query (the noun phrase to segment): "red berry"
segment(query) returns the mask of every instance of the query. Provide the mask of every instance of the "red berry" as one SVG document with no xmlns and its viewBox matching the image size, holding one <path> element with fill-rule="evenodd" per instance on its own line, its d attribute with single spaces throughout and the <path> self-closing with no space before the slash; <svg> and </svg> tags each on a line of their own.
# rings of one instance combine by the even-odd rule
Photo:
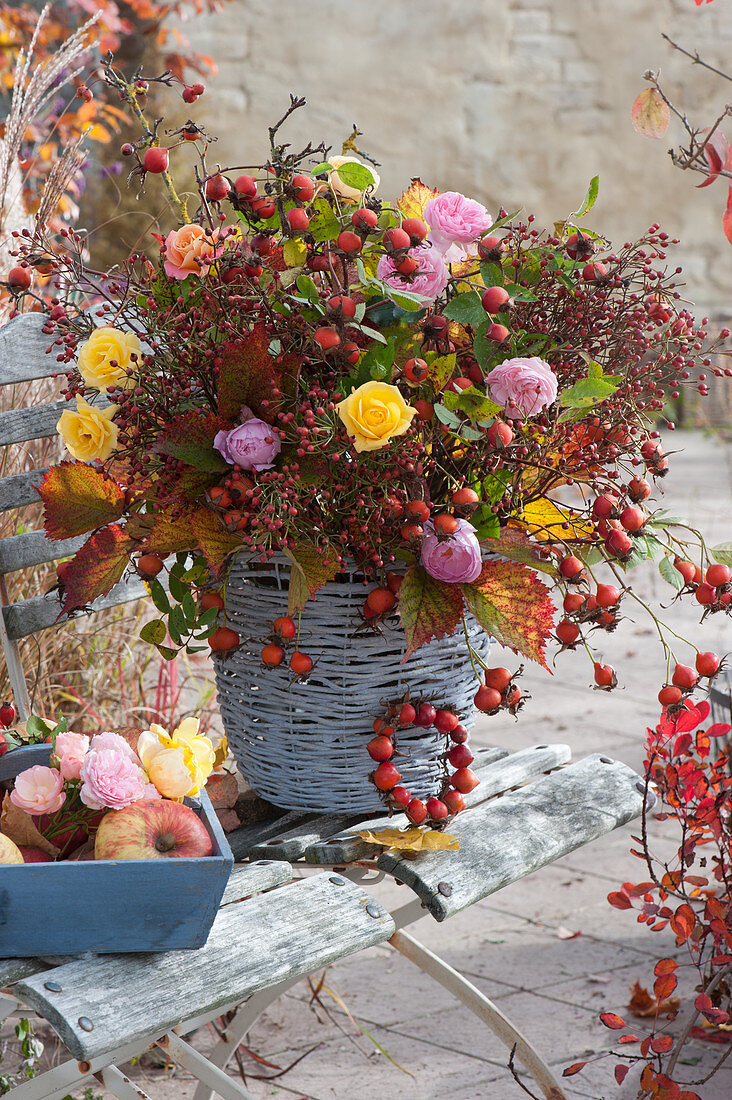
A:
<svg viewBox="0 0 732 1100">
<path fill-rule="evenodd" d="M 378 216 L 375 211 L 368 208 L 360 208 L 352 213 L 351 218 L 352 224 L 357 228 L 365 230 L 373 229 L 376 225 L 378 220 Z"/>
<path fill-rule="evenodd" d="M 502 699 L 501 693 L 493 688 L 488 687 L 481 685 L 476 692 L 474 698 L 474 703 L 477 709 L 487 713 L 495 710 L 500 706 Z"/>
<path fill-rule="evenodd" d="M 729 583 L 732 577 L 732 573 L 726 565 L 718 563 L 713 563 L 707 568 L 705 578 L 706 582 L 714 587 L 720 587 Z"/>
<path fill-rule="evenodd" d="M 646 516 L 642 509 L 636 506 L 630 505 L 623 510 L 620 517 L 620 521 L 624 529 L 632 533 L 641 529 L 646 524 Z"/>
<path fill-rule="evenodd" d="M 261 256 L 269 256 L 273 251 L 275 246 L 274 241 L 271 235 L 267 233 L 257 233 L 252 239 L 251 244 L 253 249 Z"/>
<path fill-rule="evenodd" d="M 435 797 L 430 797 L 427 802 L 426 805 L 427 812 L 430 818 L 434 821 L 438 821 L 443 820 L 449 816 L 449 811 L 447 805 L 441 800 Z"/>
<path fill-rule="evenodd" d="M 649 498 L 653 489 L 645 478 L 634 476 L 628 484 L 628 493 L 633 500 L 638 502 Z"/>
<path fill-rule="evenodd" d="M 158 575 L 164 567 L 164 562 L 157 554 L 151 553 L 141 555 L 137 562 L 137 569 L 140 574 L 144 576 L 154 577 Z"/>
<path fill-rule="evenodd" d="M 452 774 L 450 781 L 452 787 L 464 795 L 470 793 L 480 782 L 477 776 L 470 768 L 465 767 L 459 769 Z"/>
<path fill-rule="evenodd" d="M 482 237 L 478 244 L 478 254 L 481 259 L 497 261 L 500 260 L 500 251 L 504 244 L 500 238 L 493 236 Z"/>
<path fill-rule="evenodd" d="M 691 562 L 687 560 L 676 558 L 674 560 L 674 566 L 681 574 L 686 584 L 690 584 L 694 581 L 697 567 Z"/>
<path fill-rule="evenodd" d="M 502 343 L 506 341 L 510 334 L 508 329 L 502 324 L 493 323 L 489 327 L 485 334 L 486 338 L 496 343 Z"/>
<path fill-rule="evenodd" d="M 356 304 L 351 297 L 341 295 L 332 296 L 328 301 L 327 306 L 330 311 L 343 317 L 351 319 L 355 316 L 356 310 Z"/>
<path fill-rule="evenodd" d="M 423 522 L 429 519 L 431 512 L 430 507 L 421 499 L 408 501 L 405 507 L 407 514 L 413 519 Z"/>
<path fill-rule="evenodd" d="M 3 727 L 7 728 L 11 726 L 15 720 L 16 714 L 15 706 L 6 700 L 0 707 L 0 723 Z"/>
<path fill-rule="evenodd" d="M 395 786 L 391 792 L 391 799 L 396 804 L 403 807 L 407 807 L 412 797 L 410 792 L 404 786 Z"/>
<path fill-rule="evenodd" d="M 370 740 L 367 745 L 367 750 L 372 759 L 378 762 L 384 762 L 388 760 L 392 757 L 394 750 L 393 744 L 388 736 L 378 735 Z"/>
<path fill-rule="evenodd" d="M 521 689 L 517 685 L 513 685 L 506 694 L 505 700 L 505 704 L 510 710 L 517 707 L 522 697 Z"/>
<path fill-rule="evenodd" d="M 155 174 L 161 174 L 168 170 L 169 162 L 169 151 L 165 148 L 153 146 L 147 149 L 144 154 L 142 162 L 145 171 Z"/>
<path fill-rule="evenodd" d="M 26 290 L 30 287 L 32 280 L 31 272 L 27 268 L 16 266 L 9 271 L 7 278 L 7 282 L 9 287 L 16 290 Z"/>
<path fill-rule="evenodd" d="M 202 83 L 198 82 L 192 85 L 191 88 L 192 92 L 197 96 L 201 96 L 205 91 L 205 87 Z"/>
<path fill-rule="evenodd" d="M 209 646 L 213 652 L 225 652 L 235 648 L 239 645 L 240 641 L 239 635 L 228 627 L 219 627 L 208 639 Z"/>
<path fill-rule="evenodd" d="M 412 401 L 412 405 L 416 413 L 417 419 L 427 422 L 433 419 L 434 415 L 434 405 L 426 399 L 418 398 Z"/>
<path fill-rule="evenodd" d="M 564 645 L 571 645 L 576 641 L 580 634 L 580 630 L 576 623 L 566 619 L 558 623 L 556 629 L 556 638 Z"/>
<path fill-rule="evenodd" d="M 409 358 L 404 365 L 404 375 L 407 381 L 415 385 L 419 385 L 426 378 L 429 369 L 426 361 L 420 358 Z"/>
<path fill-rule="evenodd" d="M 452 789 L 445 792 L 443 796 L 443 800 L 448 809 L 451 814 L 457 814 L 465 809 L 465 803 L 463 797 L 458 791 Z"/>
<path fill-rule="evenodd" d="M 477 505 L 480 501 L 478 494 L 472 489 L 468 487 L 463 487 L 454 492 L 451 499 L 454 506 L 460 508 L 471 508 Z"/>
<path fill-rule="evenodd" d="M 207 199 L 214 201 L 220 201 L 228 195 L 231 188 L 227 179 L 222 174 L 216 174 L 207 180 L 205 190 Z"/>
<path fill-rule="evenodd" d="M 452 767 L 458 769 L 463 767 L 467 767 L 473 762 L 474 758 L 473 754 L 465 743 L 460 743 L 450 750 L 447 757 Z"/>
<path fill-rule="evenodd" d="M 389 589 L 394 595 L 398 597 L 404 578 L 404 574 L 399 574 L 392 572 L 387 572 L 387 585 Z"/>
<path fill-rule="evenodd" d="M 397 251 L 411 247 L 411 241 L 408 233 L 399 228 L 395 227 L 387 230 L 383 235 L 382 240 L 388 251 Z"/>
<path fill-rule="evenodd" d="M 493 447 L 499 450 L 508 446 L 514 438 L 514 433 L 508 424 L 499 420 L 494 420 L 486 433 L 486 439 Z"/>
<path fill-rule="evenodd" d="M 305 675 L 310 672 L 313 666 L 313 662 L 311 658 L 301 651 L 295 650 L 292 654 L 290 660 L 290 667 L 297 676 Z"/>
<path fill-rule="evenodd" d="M 437 533 L 446 536 L 454 534 L 457 529 L 458 523 L 454 516 L 447 514 L 441 514 L 434 519 L 434 526 Z"/>
<path fill-rule="evenodd" d="M 288 616 L 276 618 L 273 622 L 273 632 L 288 640 L 293 639 L 296 635 L 297 631 L 297 627 L 294 619 Z"/>
<path fill-rule="evenodd" d="M 411 822 L 416 825 L 422 824 L 425 820 L 427 816 L 427 809 L 423 801 L 418 798 L 412 798 L 406 809 L 406 813 Z"/>
<path fill-rule="evenodd" d="M 424 240 L 427 236 L 429 231 L 429 226 L 422 219 L 416 218 L 408 218 L 403 221 L 401 227 L 410 237 L 412 245 L 416 245 L 420 241 Z"/>
<path fill-rule="evenodd" d="M 569 580 L 577 580 L 581 574 L 584 567 L 582 562 L 575 556 L 568 556 L 561 560 L 559 569 L 561 576 Z"/>
<path fill-rule="evenodd" d="M 403 258 L 395 262 L 395 270 L 404 276 L 412 275 L 416 271 L 418 270 L 419 264 L 417 260 L 412 256 L 408 255 Z"/>
<path fill-rule="evenodd" d="M 458 724 L 450 733 L 450 740 L 457 744 L 462 744 L 468 740 L 468 732 L 462 724 Z"/>
<path fill-rule="evenodd" d="M 621 596 L 620 590 L 616 586 L 607 584 L 600 584 L 597 589 L 596 598 L 597 606 L 604 608 L 612 607 L 617 604 Z"/>
<path fill-rule="evenodd" d="M 273 217 L 276 212 L 276 207 L 274 202 L 270 199 L 263 196 L 254 198 L 250 202 L 250 206 L 252 212 L 258 220 L 265 220 Z"/>
<path fill-rule="evenodd" d="M 590 282 L 599 281 L 607 277 L 607 269 L 605 265 L 599 262 L 595 262 L 586 265 L 583 269 L 582 276 L 585 281 Z"/>
<path fill-rule="evenodd" d="M 373 779 L 374 783 L 379 790 L 385 791 L 389 791 L 399 784 L 402 777 L 398 769 L 393 764 L 386 762 L 382 762 L 373 773 Z"/>
<path fill-rule="evenodd" d="M 404 703 L 400 709 L 399 718 L 399 726 L 406 726 L 411 725 L 414 723 L 416 716 L 416 711 L 413 705 L 409 703 Z"/>
<path fill-rule="evenodd" d="M 294 199 L 298 202 L 303 203 L 307 203 L 311 201 L 315 194 L 316 186 L 313 180 L 308 176 L 301 173 L 296 173 L 292 178 L 291 183 L 291 187 Z"/>
<path fill-rule="evenodd" d="M 342 350 L 347 362 L 352 365 L 358 363 L 360 356 L 360 349 L 357 344 L 351 341 L 348 341 L 343 344 Z"/>
<path fill-rule="evenodd" d="M 568 237 L 565 247 L 568 255 L 573 259 L 585 259 L 592 255 L 594 251 L 594 245 L 591 239 L 581 233 L 575 232 Z"/>
<path fill-rule="evenodd" d="M 361 237 L 352 231 L 344 230 L 338 236 L 336 242 L 338 248 L 349 256 L 355 255 L 362 250 L 363 243 Z"/>
<path fill-rule="evenodd" d="M 396 605 L 396 598 L 392 592 L 387 588 L 375 588 L 368 594 L 366 602 L 375 613 L 381 615 L 391 610 Z"/>
<path fill-rule="evenodd" d="M 419 706 L 414 723 L 418 726 L 426 728 L 434 724 L 437 712 L 435 707 L 431 704 L 427 703 L 423 703 Z"/>
<path fill-rule="evenodd" d="M 613 667 L 609 665 L 602 665 L 598 662 L 594 662 L 594 676 L 595 684 L 599 687 L 608 689 L 614 687 L 618 681 Z"/>
<path fill-rule="evenodd" d="M 449 733 L 460 723 L 458 717 L 454 712 L 449 710 L 439 709 L 436 714 L 434 725 L 439 732 L 444 734 Z"/>
<path fill-rule="evenodd" d="M 696 599 L 701 605 L 710 606 L 716 602 L 716 591 L 709 583 L 700 583 L 694 594 Z"/>
<path fill-rule="evenodd" d="M 285 657 L 285 650 L 280 646 L 273 643 L 269 643 L 261 650 L 261 659 L 264 664 L 270 667 L 277 667 L 282 663 Z"/>
<path fill-rule="evenodd" d="M 326 327 L 318 327 L 313 334 L 313 339 L 320 347 L 325 352 L 329 351 L 336 347 L 340 344 L 340 337 L 334 329 Z"/>
<path fill-rule="evenodd" d="M 413 541 L 421 538 L 424 532 L 422 527 L 418 524 L 408 524 L 401 527 L 401 538 L 407 541 Z"/>
<path fill-rule="evenodd" d="M 713 677 L 718 671 L 721 663 L 719 658 L 716 653 L 710 651 L 706 652 L 701 652 L 697 653 L 695 661 L 696 669 L 700 676 L 709 677 Z M 2 709 L 0 709 L 0 720 L 2 720 Z"/>
<path fill-rule="evenodd" d="M 221 611 L 224 607 L 224 601 L 220 593 L 213 591 L 207 591 L 209 592 L 204 592 L 201 598 L 201 606 L 204 611 L 214 608 Z"/>
<path fill-rule="evenodd" d="M 504 288 L 499 286 L 493 286 L 486 289 L 481 298 L 483 307 L 488 314 L 495 314 L 501 310 L 510 300 L 510 296 Z"/>
<path fill-rule="evenodd" d="M 7 741 L 3 733 L 0 731 L 0 758 L 8 751 L 8 746 Z"/>
<path fill-rule="evenodd" d="M 242 195 L 247 198 L 254 198 L 257 194 L 257 185 L 255 180 L 252 176 L 244 174 L 239 176 L 235 181 L 234 185 L 234 189 L 237 194 Z"/>
<path fill-rule="evenodd" d="M 123 144 L 120 148 L 120 154 L 126 157 L 131 156 L 134 152 L 134 146 L 129 142 Z"/>
<path fill-rule="evenodd" d="M 495 690 L 502 694 L 508 686 L 512 678 L 512 674 L 509 669 L 502 667 L 496 667 L 485 669 L 484 679 L 486 686 Z"/>
<path fill-rule="evenodd" d="M 610 494 L 603 494 L 595 499 L 593 506 L 593 515 L 598 518 L 609 518 L 617 506 L 617 498 Z"/>
<path fill-rule="evenodd" d="M 608 534 L 605 540 L 606 547 L 610 553 L 618 557 L 625 557 L 630 554 L 634 544 L 628 534 L 624 531 L 612 529 Z"/>
<path fill-rule="evenodd" d="M 564 597 L 563 604 L 563 608 L 566 614 L 574 614 L 579 612 L 585 604 L 586 598 L 583 594 L 576 593 L 569 593 Z"/>
<path fill-rule="evenodd" d="M 674 706 L 681 702 L 683 696 L 681 689 L 676 686 L 666 685 L 658 692 L 658 701 L 664 706 Z"/>
<path fill-rule="evenodd" d="M 286 212 L 286 217 L 289 225 L 292 230 L 296 232 L 304 232 L 309 228 L 310 220 L 305 210 L 299 207 L 295 207 Z"/>
<path fill-rule="evenodd" d="M 696 685 L 698 678 L 696 671 L 689 666 L 677 664 L 672 675 L 672 684 L 686 691 L 692 690 Z"/>
</svg>

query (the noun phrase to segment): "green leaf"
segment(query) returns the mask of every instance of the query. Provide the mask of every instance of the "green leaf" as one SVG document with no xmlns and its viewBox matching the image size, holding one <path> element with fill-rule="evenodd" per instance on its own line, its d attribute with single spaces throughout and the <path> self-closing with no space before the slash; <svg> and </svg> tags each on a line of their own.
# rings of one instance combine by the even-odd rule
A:
<svg viewBox="0 0 732 1100">
<path fill-rule="evenodd" d="M 620 382 L 614 380 L 618 376 L 603 376 L 601 368 L 599 377 L 595 369 L 600 365 L 591 364 L 588 369 L 588 376 L 579 380 L 571 387 L 560 394 L 560 403 L 564 408 L 581 409 L 587 409 L 605 400 L 619 389 Z"/>
<path fill-rule="evenodd" d="M 553 630 L 555 609 L 548 589 L 533 570 L 520 563 L 492 560 L 484 563 L 480 576 L 474 583 L 461 585 L 466 606 L 486 632 L 503 644 L 531 659 L 548 669 L 545 658 L 546 643 Z"/>
<path fill-rule="evenodd" d="M 443 395 L 443 401 L 445 406 L 452 411 L 459 410 L 474 420 L 480 420 L 494 417 L 501 412 L 501 408 L 493 402 L 473 385 L 457 393 L 452 391 L 446 391 Z"/>
<path fill-rule="evenodd" d="M 480 297 L 472 291 L 455 295 L 444 309 L 444 315 L 450 319 L 462 324 L 479 324 L 486 319 L 486 312 L 483 307 Z"/>
<path fill-rule="evenodd" d="M 335 239 L 340 231 L 340 224 L 332 208 L 323 196 L 314 199 L 308 232 L 316 242 Z"/>
<path fill-rule="evenodd" d="M 732 566 L 732 543 L 726 542 L 713 547 L 710 552 L 716 561 L 724 565 Z"/>
<path fill-rule="evenodd" d="M 539 300 L 535 294 L 519 284 L 513 283 L 507 283 L 505 286 L 506 291 L 510 294 L 511 298 L 517 303 L 528 302 L 535 302 Z"/>
<path fill-rule="evenodd" d="M 333 165 L 326 161 L 319 164 L 310 170 L 312 175 L 318 175 L 322 173 L 329 172 L 333 170 Z"/>
<path fill-rule="evenodd" d="M 181 606 L 177 604 L 173 606 L 168 618 L 168 629 L 171 636 L 174 641 L 179 644 L 181 643 L 183 634 L 187 632 L 187 623 Z"/>
<path fill-rule="evenodd" d="M 427 379 L 431 382 L 436 392 L 441 392 L 455 371 L 456 363 L 456 357 L 455 352 L 445 356 L 437 356 L 432 353 L 427 353 L 425 359 L 428 365 Z"/>
<path fill-rule="evenodd" d="M 375 185 L 375 179 L 371 170 L 365 165 L 358 163 L 348 162 L 336 168 L 336 172 L 339 180 L 346 186 L 362 191 Z"/>
<path fill-rule="evenodd" d="M 169 614 L 171 606 L 166 593 L 161 583 L 156 579 L 151 579 L 145 582 L 154 605 L 162 614 Z"/>
<path fill-rule="evenodd" d="M 303 610 L 309 598 L 314 599 L 318 590 L 338 573 L 341 566 L 333 550 L 322 551 L 313 543 L 300 539 L 292 549 L 285 549 L 284 553 L 290 559 L 292 566 L 290 573 L 288 592 L 288 615 Z"/>
<path fill-rule="evenodd" d="M 150 621 L 144 625 L 140 631 L 140 638 L 149 644 L 158 645 L 164 641 L 167 634 L 167 630 L 163 619 L 156 619 Z"/>
<path fill-rule="evenodd" d="M 400 589 L 398 610 L 407 641 L 405 656 L 402 663 L 425 643 L 454 633 L 462 617 L 463 603 L 459 585 L 445 583 L 432 578 L 421 565 L 414 565 L 407 571 Z"/>
<path fill-rule="evenodd" d="M 184 595 L 181 601 L 181 606 L 184 616 L 189 627 L 196 623 L 197 615 L 194 599 L 190 591 L 187 591 Z"/>
<path fill-rule="evenodd" d="M 591 180 L 588 189 L 580 206 L 577 210 L 572 212 L 570 216 L 581 217 L 592 209 L 598 196 L 599 188 L 599 175 L 595 175 Z"/>
<path fill-rule="evenodd" d="M 495 286 L 504 286 L 504 274 L 502 268 L 499 264 L 492 262 L 485 262 L 480 264 L 480 271 L 483 282 L 486 287 Z"/>
<path fill-rule="evenodd" d="M 520 209 L 510 214 L 507 214 L 496 221 L 492 223 L 491 227 L 482 236 L 491 236 L 496 230 L 511 222 L 522 211 Z"/>
<path fill-rule="evenodd" d="M 309 301 L 315 304 L 319 303 L 319 294 L 314 282 L 311 277 L 303 274 L 296 279 L 296 286 L 300 293 Z"/>
<path fill-rule="evenodd" d="M 679 571 L 675 568 L 672 557 L 667 556 L 660 561 L 658 566 L 660 575 L 678 592 L 684 587 L 684 580 Z"/>
<path fill-rule="evenodd" d="M 434 407 L 435 414 L 441 423 L 454 430 L 460 430 L 462 426 L 462 422 L 456 414 L 443 405 L 438 403 Z"/>
<path fill-rule="evenodd" d="M 181 571 L 174 567 L 169 576 L 169 590 L 172 597 L 180 603 L 189 593 L 189 588 L 180 578 L 179 574 Z"/>
<path fill-rule="evenodd" d="M 33 742 L 38 741 L 45 741 L 48 736 L 52 734 L 54 727 L 38 716 L 34 715 L 30 715 L 26 722 L 26 733 L 28 740 Z"/>
</svg>

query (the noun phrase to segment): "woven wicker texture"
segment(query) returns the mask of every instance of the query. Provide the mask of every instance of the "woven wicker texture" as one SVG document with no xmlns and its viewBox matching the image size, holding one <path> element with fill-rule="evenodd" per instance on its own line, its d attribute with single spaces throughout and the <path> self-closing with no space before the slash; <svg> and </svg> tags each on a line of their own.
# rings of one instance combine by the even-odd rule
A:
<svg viewBox="0 0 732 1100">
<path fill-rule="evenodd" d="M 279 807 L 324 812 L 358 812 L 383 809 L 378 793 L 368 777 L 375 767 L 366 750 L 374 719 L 383 713 L 383 703 L 402 699 L 409 688 L 412 699 L 455 708 L 469 730 L 473 719 L 472 700 L 476 687 L 462 627 L 455 635 L 424 646 L 403 665 L 404 636 L 395 617 L 382 625 L 383 636 L 362 625 L 361 612 L 367 591 L 358 576 L 345 574 L 323 587 L 302 613 L 300 648 L 317 662 L 307 682 L 294 681 L 287 661 L 275 669 L 262 669 L 260 654 L 276 617 L 286 614 L 289 561 L 279 557 L 264 565 L 236 561 L 229 575 L 226 597 L 226 623 L 240 635 L 242 646 L 231 658 L 214 660 L 219 704 L 229 743 L 244 776 L 260 795 Z M 409 790 L 422 797 L 434 794 L 442 767 L 437 755 L 445 746 L 437 730 L 411 727 L 398 735 L 398 751 L 405 754 L 394 759 Z M 485 661 L 491 643 L 475 621 L 467 620 L 471 644 Z"/>
</svg>

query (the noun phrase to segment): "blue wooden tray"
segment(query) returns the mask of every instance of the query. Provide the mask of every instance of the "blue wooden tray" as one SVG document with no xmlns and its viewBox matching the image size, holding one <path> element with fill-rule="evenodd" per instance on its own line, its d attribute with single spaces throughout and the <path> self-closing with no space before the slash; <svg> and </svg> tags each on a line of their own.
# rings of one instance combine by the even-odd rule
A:
<svg viewBox="0 0 732 1100">
<path fill-rule="evenodd" d="M 154 860 L 68 861 L 0 866 L 0 956 L 11 957 L 97 953 L 125 953 L 199 948 L 206 942 L 233 865 L 233 855 L 206 792 L 202 791 L 199 801 L 186 800 L 199 814 L 212 838 L 213 856 Z M 51 745 L 34 745 L 13 750 L 0 759 L 0 780 L 6 780 L 36 764 L 49 764 Z"/>
</svg>

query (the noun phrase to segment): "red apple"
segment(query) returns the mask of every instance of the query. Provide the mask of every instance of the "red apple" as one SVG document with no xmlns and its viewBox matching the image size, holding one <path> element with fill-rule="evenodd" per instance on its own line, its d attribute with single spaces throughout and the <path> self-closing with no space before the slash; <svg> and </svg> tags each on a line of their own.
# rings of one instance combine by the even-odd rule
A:
<svg viewBox="0 0 732 1100">
<path fill-rule="evenodd" d="M 48 862 L 52 861 L 50 856 L 42 849 L 38 847 L 21 845 L 19 848 L 25 863 L 35 863 Z"/>
<path fill-rule="evenodd" d="M 150 859 L 210 856 L 213 850 L 211 839 L 204 823 L 192 809 L 182 803 L 162 799 L 134 803 L 124 809 L 106 813 L 97 831 L 95 847 L 95 858 L 112 860 L 129 859 Z"/>
<path fill-rule="evenodd" d="M 0 834 L 0 864 L 18 864 L 23 863 L 23 856 L 17 845 L 7 836 Z"/>
</svg>

